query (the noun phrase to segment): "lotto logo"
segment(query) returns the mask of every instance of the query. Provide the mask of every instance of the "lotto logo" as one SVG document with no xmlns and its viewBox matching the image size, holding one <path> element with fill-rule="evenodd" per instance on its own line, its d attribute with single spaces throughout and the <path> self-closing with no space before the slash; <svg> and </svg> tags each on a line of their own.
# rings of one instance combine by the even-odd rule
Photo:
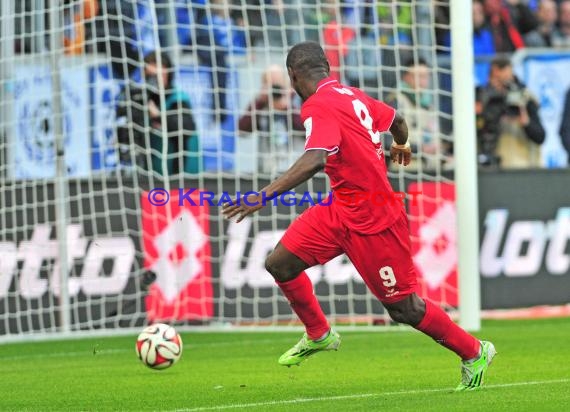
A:
<svg viewBox="0 0 570 412">
<path fill-rule="evenodd" d="M 408 191 L 421 192 L 422 196 L 417 203 L 409 203 L 409 215 L 412 244 L 412 254 L 415 266 L 419 276 L 419 283 L 422 288 L 421 294 L 436 302 L 444 302 L 455 307 L 458 303 L 457 288 L 457 258 L 456 233 L 455 187 L 451 184 L 435 183 L 429 183 L 417 184 L 413 183 L 408 187 Z"/>
<path fill-rule="evenodd" d="M 266 270 L 264 265 L 265 259 L 283 235 L 284 230 L 269 230 L 252 233 L 252 222 L 251 218 L 246 218 L 240 223 L 231 222 L 227 230 L 228 241 L 223 258 L 221 268 L 221 284 L 228 289 L 238 289 L 247 286 L 254 288 L 275 288 L 275 281 Z M 306 270 L 307 274 L 314 284 L 322 280 L 331 285 L 338 285 L 345 284 L 353 280 L 359 283 L 364 282 L 354 267 L 344 254 L 333 259 L 324 265 L 317 265 Z M 252 241 L 248 253 L 246 253 L 248 241 Z"/>
<path fill-rule="evenodd" d="M 176 200 L 160 208 L 152 207 L 147 192 L 142 194 L 141 200 L 143 212 L 142 228 L 143 232 L 144 266 L 156 274 L 156 281 L 151 285 L 146 301 L 147 316 L 151 322 L 165 319 L 187 320 L 204 319 L 213 316 L 213 292 L 211 280 L 211 256 L 209 239 L 208 204 L 180 204 Z M 178 192 L 172 190 L 168 197 L 177 200 Z M 195 196 L 200 196 L 200 192 L 196 191 Z"/>
<path fill-rule="evenodd" d="M 113 237 L 95 238 L 90 242 L 82 236 L 82 229 L 80 225 L 67 225 L 67 245 L 68 267 L 71 272 L 76 261 L 82 260 L 83 264 L 79 277 L 70 276 L 68 282 L 69 296 L 76 296 L 80 290 L 86 295 L 110 295 L 122 293 L 127 284 L 135 258 L 135 247 L 130 237 Z M 17 291 L 22 298 L 30 299 L 42 297 L 49 289 L 56 296 L 60 296 L 60 288 L 58 246 L 57 239 L 51 239 L 52 226 L 48 224 L 40 224 L 35 227 L 30 239 L 21 241 L 17 248 L 15 242 L 0 242 L 0 298 L 6 297 L 13 278 L 18 276 Z M 110 274 L 104 274 L 103 269 L 104 260 L 113 260 L 113 268 Z M 47 279 L 42 276 L 41 272 L 50 268 Z M 22 262 L 21 271 L 17 270 L 18 262 Z"/>
<path fill-rule="evenodd" d="M 541 269 L 543 262 L 547 272 L 554 275 L 561 275 L 568 274 L 570 267 L 570 255 L 566 253 L 567 245 L 570 240 L 570 206 L 558 209 L 555 219 L 545 222 L 537 220 L 524 220 L 515 221 L 507 226 L 509 211 L 505 209 L 494 209 L 488 211 L 485 220 L 485 230 L 482 242 L 480 257 L 481 272 L 484 277 L 493 278 L 503 274 L 508 277 L 524 277 L 536 275 Z"/>
</svg>

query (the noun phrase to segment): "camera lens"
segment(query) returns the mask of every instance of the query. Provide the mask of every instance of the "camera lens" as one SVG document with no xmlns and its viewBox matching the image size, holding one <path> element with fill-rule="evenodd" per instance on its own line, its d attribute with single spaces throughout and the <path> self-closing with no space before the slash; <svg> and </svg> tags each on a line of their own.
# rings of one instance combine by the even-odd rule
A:
<svg viewBox="0 0 570 412">
<path fill-rule="evenodd" d="M 281 87 L 279 86 L 273 86 L 271 94 L 274 99 L 278 99 L 282 97 L 283 95 L 283 91 Z"/>
</svg>

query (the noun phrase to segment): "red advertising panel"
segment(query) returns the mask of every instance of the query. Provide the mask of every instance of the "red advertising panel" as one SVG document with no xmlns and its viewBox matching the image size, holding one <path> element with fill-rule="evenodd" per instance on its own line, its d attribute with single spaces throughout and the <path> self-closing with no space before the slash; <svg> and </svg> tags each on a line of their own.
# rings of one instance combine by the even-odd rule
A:
<svg viewBox="0 0 570 412">
<path fill-rule="evenodd" d="M 408 202 L 412 245 L 412 253 L 418 277 L 420 295 L 442 305 L 457 307 L 458 303 L 457 270 L 456 220 L 455 197 L 455 189 L 453 184 L 433 182 L 413 183 L 408 187 L 408 193 L 420 193 L 414 202 Z"/>
<path fill-rule="evenodd" d="M 141 200 L 142 212 L 144 267 L 156 274 L 156 280 L 151 286 L 145 301 L 148 320 L 152 322 L 163 320 L 202 320 L 211 318 L 213 314 L 213 291 L 211 277 L 211 248 L 209 240 L 208 204 L 200 204 L 199 194 L 197 191 L 190 196 L 185 196 L 179 205 L 178 191 L 167 192 L 161 189 L 155 189 L 148 192 L 143 192 Z"/>
</svg>

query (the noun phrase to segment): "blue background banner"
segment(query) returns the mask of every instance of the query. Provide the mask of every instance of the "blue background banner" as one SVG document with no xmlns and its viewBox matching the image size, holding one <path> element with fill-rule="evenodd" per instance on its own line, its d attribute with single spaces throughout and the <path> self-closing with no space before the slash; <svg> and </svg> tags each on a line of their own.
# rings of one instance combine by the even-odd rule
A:
<svg viewBox="0 0 570 412">
<path fill-rule="evenodd" d="M 119 82 L 113 79 L 111 70 L 109 66 L 105 64 L 101 64 L 89 68 L 89 72 L 90 115 L 92 131 L 91 140 L 91 166 L 93 171 L 105 170 L 104 171 L 112 170 L 117 167 L 118 159 L 116 148 L 116 101 L 121 89 Z"/>
<path fill-rule="evenodd" d="M 527 85 L 529 89 L 538 100 L 540 107 L 539 115 L 546 133 L 546 138 L 541 148 L 543 165 L 548 168 L 567 167 L 567 154 L 562 145 L 559 130 L 562 119 L 562 114 L 566 92 L 570 86 L 570 78 L 569 74 L 570 64 L 570 53 L 555 53 L 549 52 L 548 54 L 542 53 L 527 53 L 519 64 L 515 58 L 515 68 L 522 81 Z"/>
<path fill-rule="evenodd" d="M 9 133 L 9 138 L 13 161 L 12 174 L 16 179 L 41 178 L 55 177 L 56 172 L 55 141 L 53 131 L 53 117 L 51 75 L 48 67 L 41 65 L 23 65 L 16 68 L 13 78 L 12 99 L 12 126 Z M 84 67 L 62 67 L 61 77 L 65 157 L 68 176 L 80 177 L 89 175 L 90 170 L 88 135 L 88 117 L 87 72 Z"/>
</svg>

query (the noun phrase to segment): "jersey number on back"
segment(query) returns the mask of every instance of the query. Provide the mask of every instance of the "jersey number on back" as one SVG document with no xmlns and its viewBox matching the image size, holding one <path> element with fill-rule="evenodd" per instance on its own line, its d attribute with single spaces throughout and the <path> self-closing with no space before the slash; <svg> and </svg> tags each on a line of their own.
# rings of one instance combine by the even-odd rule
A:
<svg viewBox="0 0 570 412">
<path fill-rule="evenodd" d="M 366 129 L 370 136 L 373 143 L 376 144 L 380 143 L 380 133 L 373 130 L 373 120 L 366 106 L 362 101 L 358 99 L 353 99 L 352 103 L 355 113 L 360 122 Z M 339 93 L 351 96 L 355 95 L 350 89 L 344 88 L 338 88 L 334 87 L 333 89 Z"/>
<path fill-rule="evenodd" d="M 396 285 L 396 280 L 394 272 L 391 266 L 385 266 L 379 269 L 379 274 L 382 280 L 383 280 L 382 284 L 387 288 L 391 288 Z"/>
</svg>

